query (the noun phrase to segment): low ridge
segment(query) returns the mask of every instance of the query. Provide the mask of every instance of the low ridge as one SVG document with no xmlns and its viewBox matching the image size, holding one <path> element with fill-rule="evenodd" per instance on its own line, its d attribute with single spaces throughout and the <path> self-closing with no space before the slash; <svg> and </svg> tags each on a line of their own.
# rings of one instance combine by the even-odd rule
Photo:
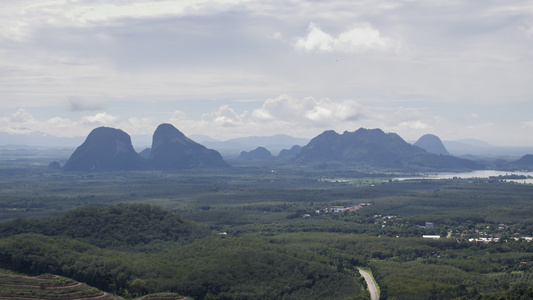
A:
<svg viewBox="0 0 533 300">
<path fill-rule="evenodd" d="M 239 157 L 240 160 L 246 160 L 250 161 L 257 160 L 269 160 L 273 159 L 273 157 L 270 151 L 264 147 L 257 147 L 257 148 L 253 150 L 248 152 L 244 151 L 242 151 Z"/>
<path fill-rule="evenodd" d="M 526 154 L 519 159 L 515 161 L 508 163 L 505 167 L 506 169 L 517 170 L 533 170 L 533 154 Z"/>
</svg>

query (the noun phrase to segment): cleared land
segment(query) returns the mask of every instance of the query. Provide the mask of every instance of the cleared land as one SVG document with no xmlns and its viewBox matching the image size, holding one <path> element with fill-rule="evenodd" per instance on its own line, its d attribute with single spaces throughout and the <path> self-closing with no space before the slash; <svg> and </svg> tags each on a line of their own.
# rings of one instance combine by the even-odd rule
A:
<svg viewBox="0 0 533 300">
<path fill-rule="evenodd" d="M 115 299 L 115 297 L 88 285 L 77 282 L 71 279 L 54 275 L 43 275 L 35 277 L 18 275 L 0 269 L 0 299 L 49 299 L 66 300 L 89 299 Z"/>
</svg>

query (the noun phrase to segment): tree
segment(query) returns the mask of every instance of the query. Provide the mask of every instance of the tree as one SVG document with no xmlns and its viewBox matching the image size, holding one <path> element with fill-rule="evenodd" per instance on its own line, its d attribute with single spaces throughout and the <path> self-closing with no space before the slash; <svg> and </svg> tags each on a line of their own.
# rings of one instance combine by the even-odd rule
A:
<svg viewBox="0 0 533 300">
<path fill-rule="evenodd" d="M 131 284 L 131 288 L 133 289 L 134 293 L 138 295 L 138 296 L 143 294 L 146 293 L 147 284 L 146 283 L 144 280 L 137 278 L 138 279 L 134 279 Z"/>
</svg>

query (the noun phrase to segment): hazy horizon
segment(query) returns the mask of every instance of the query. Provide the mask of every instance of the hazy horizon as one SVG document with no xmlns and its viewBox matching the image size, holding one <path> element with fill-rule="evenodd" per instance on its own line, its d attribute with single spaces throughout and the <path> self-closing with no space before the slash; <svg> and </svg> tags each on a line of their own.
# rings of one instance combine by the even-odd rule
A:
<svg viewBox="0 0 533 300">
<path fill-rule="evenodd" d="M 314 137 L 305 138 L 282 133 L 278 134 L 259 136 L 245 136 L 228 139 L 219 139 L 201 134 L 185 135 L 193 140 L 206 146 L 222 152 L 234 150 L 251 151 L 257 146 L 270 147 L 275 153 L 285 148 L 287 149 L 296 144 L 304 147 Z M 450 147 L 454 155 L 465 155 L 470 154 L 484 156 L 506 156 L 519 157 L 523 155 L 533 153 L 533 146 L 494 145 L 483 140 L 472 138 L 468 139 L 448 140 L 441 139 L 447 148 Z M 82 144 L 88 136 L 60 137 L 39 133 L 11 135 L 18 138 L 11 140 L 6 138 L 7 134 L 0 132 L 0 147 L 19 146 L 54 148 L 74 149 Z M 133 147 L 139 151 L 151 147 L 152 139 L 152 134 L 144 134 L 142 135 L 130 135 Z M 413 144 L 419 139 L 411 140 L 400 137 L 410 144 Z M 238 150 L 238 146 L 243 146 L 244 148 Z M 337 131 L 338 135 L 344 133 Z M 270 141 L 270 143 L 265 144 L 265 141 Z"/>
</svg>

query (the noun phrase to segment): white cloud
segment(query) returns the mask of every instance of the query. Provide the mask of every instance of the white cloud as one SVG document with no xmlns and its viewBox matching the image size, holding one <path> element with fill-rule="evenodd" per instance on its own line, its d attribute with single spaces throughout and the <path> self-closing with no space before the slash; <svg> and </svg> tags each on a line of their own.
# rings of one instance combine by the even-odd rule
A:
<svg viewBox="0 0 533 300">
<path fill-rule="evenodd" d="M 332 119 L 333 116 L 332 111 L 324 107 L 318 106 L 314 108 L 310 111 L 308 111 L 305 115 L 306 118 L 314 122 L 323 122 Z"/>
<path fill-rule="evenodd" d="M 270 121 L 276 119 L 285 119 L 283 120 L 292 119 L 299 119 L 307 111 L 313 107 L 313 103 L 314 99 L 310 98 L 301 99 L 297 99 L 284 94 L 276 98 L 270 98 L 266 100 L 263 104 L 261 108 L 252 111 L 251 116 L 257 120 L 261 120 Z"/>
<path fill-rule="evenodd" d="M 78 120 L 72 120 L 67 118 L 55 117 L 43 120 L 36 119 L 24 109 L 19 109 L 11 115 L 0 117 L 0 131 L 15 134 L 26 134 L 39 132 L 62 137 L 85 136 L 95 128 L 103 126 L 122 129 L 128 133 L 137 135 L 142 134 L 152 134 L 158 124 L 156 120 L 148 117 L 143 118 L 135 117 L 122 118 L 118 116 L 111 115 L 104 112 L 82 117 Z"/>
<path fill-rule="evenodd" d="M 104 112 L 100 113 L 98 113 L 93 116 L 86 116 L 81 119 L 81 124 L 85 124 L 95 126 L 111 126 L 117 122 L 119 120 L 118 117 L 113 116 L 108 114 Z"/>
<path fill-rule="evenodd" d="M 213 122 L 215 126 L 232 127 L 244 124 L 243 123 L 242 116 L 239 116 L 232 108 L 227 105 L 222 106 L 216 111 L 202 115 L 202 119 L 204 120 Z"/>
<path fill-rule="evenodd" d="M 361 106 L 355 101 L 333 102 L 329 99 L 323 99 L 317 102 L 316 101 L 316 106 L 305 114 L 306 118 L 318 124 L 332 124 L 339 122 L 352 121 L 356 121 L 360 119 L 364 119 L 366 117 Z"/>
<path fill-rule="evenodd" d="M 353 121 L 365 117 L 362 107 L 355 101 L 349 101 L 335 102 L 327 98 L 317 99 L 310 97 L 299 99 L 286 95 L 282 95 L 276 98 L 272 98 L 265 101 L 261 108 L 252 111 L 251 117 L 257 121 L 271 121 L 275 120 L 292 123 L 301 123 L 313 126 L 322 126 L 326 124 L 332 125 L 344 121 Z"/>
<path fill-rule="evenodd" d="M 37 122 L 32 115 L 28 113 L 25 109 L 19 109 L 11 115 L 0 117 L 0 130 L 12 134 L 27 134 L 33 132 L 33 128 Z"/>
<path fill-rule="evenodd" d="M 311 23 L 308 30 L 308 35 L 304 38 L 298 38 L 295 44 L 295 48 L 300 50 L 311 51 L 318 50 L 316 51 L 328 52 L 333 51 L 333 45 L 335 42 L 334 38 L 330 35 L 324 32 L 316 25 Z"/>
<path fill-rule="evenodd" d="M 118 126 L 127 130 L 133 134 L 138 135 L 142 134 L 146 134 L 150 135 L 153 134 L 154 130 L 159 123 L 155 120 L 153 118 L 147 117 L 140 118 L 136 117 L 130 117 L 125 120 L 121 121 Z"/>
<path fill-rule="evenodd" d="M 181 111 L 177 110 L 173 112 L 171 118 L 169 118 L 173 121 L 179 121 L 186 120 L 187 117 L 185 113 Z"/>
<path fill-rule="evenodd" d="M 394 47 L 395 41 L 391 38 L 381 36 L 380 32 L 369 24 L 363 24 L 341 33 L 336 38 L 323 31 L 318 25 L 311 23 L 308 29 L 308 36 L 296 39 L 294 46 L 297 50 L 301 50 L 309 52 L 336 52 L 353 53 L 371 51 L 377 50 L 378 51 L 390 50 Z"/>
<path fill-rule="evenodd" d="M 24 109 L 20 109 L 7 118 L 8 120 L 9 121 L 15 123 L 32 123 L 36 120 L 33 119 L 33 116 Z"/>
<path fill-rule="evenodd" d="M 318 100 L 312 97 L 297 98 L 284 94 L 278 97 L 265 100 L 259 108 L 248 111 L 237 112 L 234 108 L 228 105 L 224 105 L 213 111 L 202 114 L 200 119 L 191 119 L 184 113 L 180 111 L 174 112 L 168 122 L 173 124 L 185 134 L 204 134 L 220 140 L 238 137 L 256 135 L 270 135 L 282 133 L 303 137 L 312 137 L 325 130 L 333 129 L 344 130 L 348 128 L 354 128 L 354 124 L 370 115 L 357 101 L 333 101 L 326 98 Z"/>
<path fill-rule="evenodd" d="M 419 120 L 416 120 L 412 121 L 408 121 L 402 122 L 397 126 L 411 129 L 420 130 L 424 129 L 428 129 L 430 126 Z"/>
</svg>

